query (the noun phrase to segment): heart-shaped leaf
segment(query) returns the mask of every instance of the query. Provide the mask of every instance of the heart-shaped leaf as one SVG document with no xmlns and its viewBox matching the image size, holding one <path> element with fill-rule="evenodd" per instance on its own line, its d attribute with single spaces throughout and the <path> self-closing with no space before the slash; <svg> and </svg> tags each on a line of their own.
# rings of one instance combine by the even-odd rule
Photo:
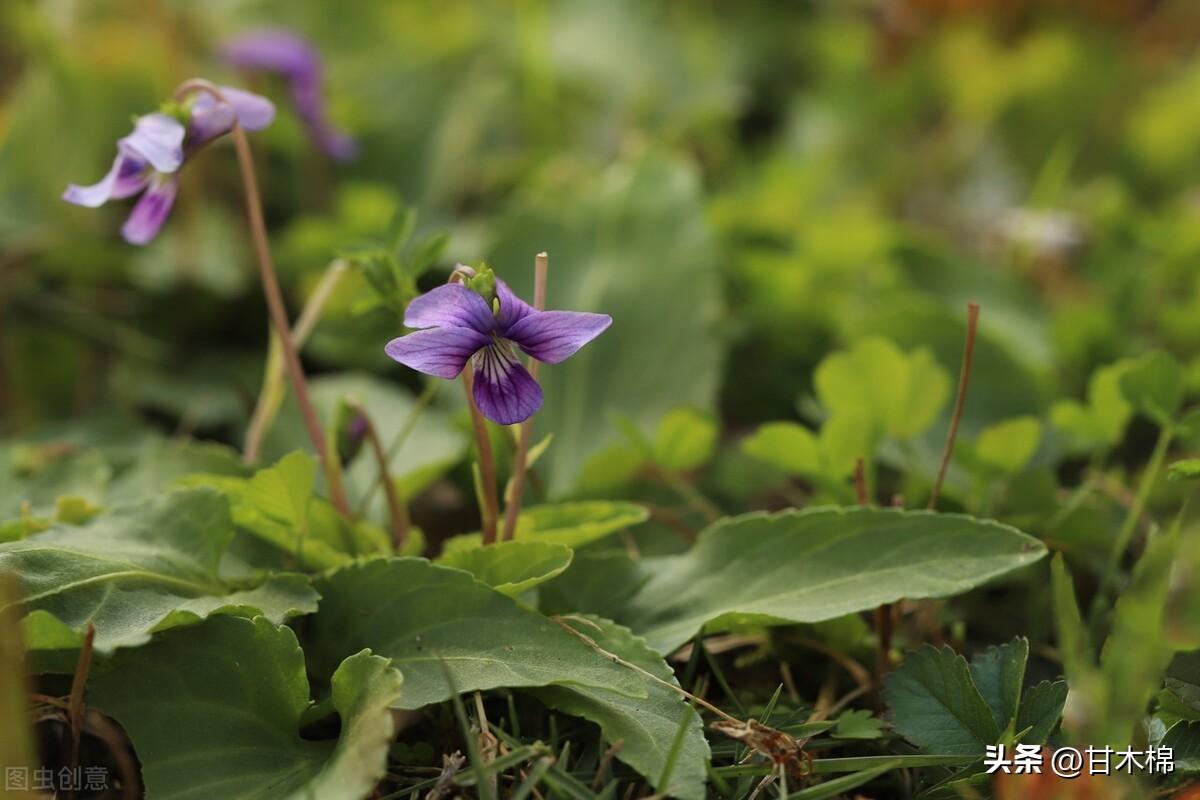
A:
<svg viewBox="0 0 1200 800">
<path fill-rule="evenodd" d="M 119 653 L 110 664 L 97 665 L 88 686 L 89 704 L 120 722 L 131 738 L 142 769 L 147 796 L 169 800 L 281 798 L 287 800 L 359 800 L 368 797 L 383 774 L 394 728 L 390 708 L 401 694 L 401 674 L 384 659 L 363 651 L 344 660 L 332 675 L 332 702 L 342 721 L 338 740 L 316 741 L 300 738 L 301 715 L 310 704 L 304 657 L 293 632 L 262 617 L 251 620 L 223 616 L 189 628 L 167 632 L 144 647 Z"/>
</svg>

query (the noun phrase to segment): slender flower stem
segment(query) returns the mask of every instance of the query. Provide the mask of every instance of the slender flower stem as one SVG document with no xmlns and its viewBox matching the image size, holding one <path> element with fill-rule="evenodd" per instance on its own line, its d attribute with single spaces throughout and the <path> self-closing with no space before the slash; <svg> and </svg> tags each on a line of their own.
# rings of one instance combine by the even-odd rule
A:
<svg viewBox="0 0 1200 800">
<path fill-rule="evenodd" d="M 532 415 L 521 424 L 514 461 L 513 473 L 510 486 L 505 497 L 505 515 L 503 532 L 501 540 L 510 540 L 514 537 L 516 525 L 522 503 L 527 466 L 528 453 L 532 438 L 533 428 Z M 544 311 L 548 266 L 548 253 L 542 252 L 535 256 L 535 281 L 534 306 L 537 311 Z M 537 360 L 531 357 L 528 364 L 528 369 L 535 382 L 538 377 L 540 364 Z"/>
<path fill-rule="evenodd" d="M 401 427 L 387 447 L 386 456 L 389 463 L 393 460 L 415 428 L 420 416 L 429 405 L 441 384 L 439 381 L 429 381 L 421 392 Z M 362 497 L 356 509 L 356 514 L 360 516 L 364 514 L 375 494 L 382 486 L 385 477 L 380 473 Z"/>
<path fill-rule="evenodd" d="M 84 692 L 92 661 L 95 626 L 89 623 L 84 637 L 72 683 L 68 707 L 68 717 L 71 738 L 69 756 L 69 765 L 73 772 L 78 769 L 80 757 L 80 747 L 83 728 L 84 700 Z M 75 793 L 69 790 L 68 797 L 73 798 Z"/>
<path fill-rule="evenodd" d="M 1128 548 L 1144 512 L 1150 492 L 1160 473 L 1168 450 L 1176 432 L 1173 425 L 1167 425 L 1162 428 L 1149 461 L 1142 475 L 1136 493 L 1115 539 L 1089 613 L 1089 619 L 1094 629 L 1098 626 L 1100 617 L 1120 565 L 1121 559 Z"/>
<path fill-rule="evenodd" d="M 406 543 L 411 522 L 406 504 L 399 496 L 389 470 L 389 458 L 371 418 L 361 404 L 352 403 L 353 410 L 365 421 L 365 435 L 376 459 L 378 471 L 384 490 L 388 505 L 393 537 L 394 552 L 402 552 Z"/>
<path fill-rule="evenodd" d="M 261 450 L 262 440 L 275 417 L 282 401 L 285 388 L 286 373 L 281 346 L 273 330 L 263 383 L 247 430 L 243 451 L 243 461 L 248 464 L 257 463 Z M 348 269 L 347 263 L 338 258 L 329 264 L 321 280 L 308 299 L 292 331 L 292 340 L 296 348 L 301 348 L 318 322 L 326 302 L 336 289 Z"/>
<path fill-rule="evenodd" d="M 473 397 L 473 368 L 468 364 L 462 372 L 462 380 L 471 416 L 473 429 L 479 454 L 479 461 L 482 490 L 481 527 L 483 545 L 496 543 L 499 511 L 496 474 L 494 458 L 490 440 L 485 421 Z"/>
<path fill-rule="evenodd" d="M 964 407 L 971 374 L 980 308 L 977 303 L 969 302 L 967 308 L 967 332 L 955 402 L 949 429 L 936 479 L 932 488 L 927 508 L 935 511 L 940 497 L 940 493 L 953 452 L 955 442 Z"/>
<path fill-rule="evenodd" d="M 283 353 L 285 366 L 304 422 L 329 484 L 331 500 L 343 518 L 350 519 L 351 513 L 339 473 L 331 468 L 325 440 L 317 414 L 310 398 L 304 373 L 292 335 L 269 245 L 254 162 L 248 138 L 240 123 L 235 119 L 230 130 L 242 177 L 247 217 L 271 322 Z M 227 102 L 219 90 L 211 83 L 201 80 L 191 80 L 182 84 L 175 92 L 175 99 L 180 100 L 195 92 L 206 92 L 220 102 Z"/>
</svg>

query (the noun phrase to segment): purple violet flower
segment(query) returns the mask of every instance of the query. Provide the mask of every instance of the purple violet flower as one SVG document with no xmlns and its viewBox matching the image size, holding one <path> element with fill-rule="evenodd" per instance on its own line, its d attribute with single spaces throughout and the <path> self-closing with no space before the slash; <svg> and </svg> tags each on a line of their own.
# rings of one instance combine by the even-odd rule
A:
<svg viewBox="0 0 1200 800">
<path fill-rule="evenodd" d="M 390 358 L 426 374 L 453 380 L 470 361 L 474 369 L 473 397 L 483 415 L 502 426 L 523 422 L 543 405 L 543 394 L 539 385 L 518 359 L 517 348 L 538 361 L 554 365 L 565 360 L 608 328 L 613 320 L 606 314 L 565 311 L 538 311 L 516 296 L 503 281 L 496 279 L 494 312 L 482 295 L 462 284 L 446 284 L 414 299 L 405 310 L 405 326 L 420 329 L 389 342 L 385 349 Z"/>
<path fill-rule="evenodd" d="M 95 209 L 109 201 L 141 195 L 122 229 L 122 235 L 130 244 L 143 245 L 154 239 L 170 212 L 177 192 L 179 169 L 200 147 L 231 130 L 235 119 L 247 130 L 259 130 L 269 125 L 274 116 L 274 106 L 264 98 L 232 87 L 218 87 L 226 102 L 219 102 L 206 93 L 197 95 L 185 108 L 188 122 L 186 126 L 173 114 L 156 112 L 139 117 L 132 133 L 117 141 L 118 153 L 108 173 L 97 183 L 90 186 L 69 185 L 63 196 L 64 201 Z"/>
<path fill-rule="evenodd" d="M 229 63 L 241 69 L 271 72 L 283 76 L 288 84 L 295 109 L 318 148 L 334 159 L 344 161 L 353 158 L 357 149 L 353 138 L 337 129 L 329 120 L 322 95 L 323 65 L 315 48 L 305 38 L 285 29 L 262 29 L 244 34 L 226 42 L 223 48 L 223 57 Z"/>
</svg>

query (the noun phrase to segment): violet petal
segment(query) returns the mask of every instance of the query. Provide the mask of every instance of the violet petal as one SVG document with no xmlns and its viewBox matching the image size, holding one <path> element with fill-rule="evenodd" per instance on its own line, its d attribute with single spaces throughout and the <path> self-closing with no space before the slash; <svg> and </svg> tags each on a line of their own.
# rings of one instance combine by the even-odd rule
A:
<svg viewBox="0 0 1200 800">
<path fill-rule="evenodd" d="M 503 331 L 525 317 L 535 312 L 534 308 L 516 295 L 504 281 L 497 277 L 496 284 L 496 292 L 500 305 L 497 321 L 499 330 Z"/>
<path fill-rule="evenodd" d="M 173 117 L 157 112 L 138 117 L 133 132 L 119 140 L 118 145 L 122 152 L 134 154 L 150 164 L 157 172 L 168 173 L 176 171 L 184 161 L 183 142 L 186 131 L 183 125 Z"/>
<path fill-rule="evenodd" d="M 520 423 L 536 412 L 543 405 L 543 392 L 537 382 L 524 367 L 501 347 L 490 344 L 482 350 L 476 360 L 473 381 L 473 397 L 483 415 L 494 422 L 504 425 Z"/>
<path fill-rule="evenodd" d="M 483 334 L 490 333 L 495 327 L 495 321 L 486 301 L 477 293 L 460 284 L 446 284 L 419 296 L 410 302 L 405 312 L 404 323 L 409 328 L 430 328 L 444 326 L 468 328 Z"/>
<path fill-rule="evenodd" d="M 540 361 L 551 364 L 562 362 L 599 335 L 611 325 L 612 318 L 605 314 L 565 311 L 532 312 L 504 331 L 503 335 L 518 344 L 527 354 Z"/>
<path fill-rule="evenodd" d="M 385 348 L 387 355 L 398 362 L 423 373 L 448 379 L 457 377 L 473 354 L 488 344 L 489 338 L 481 333 L 464 327 L 441 327 L 417 331 L 390 341 Z"/>
<path fill-rule="evenodd" d="M 178 181 L 175 175 L 156 174 L 145 192 L 135 205 L 122 230 L 122 234 L 127 242 L 137 245 L 144 245 L 155 238 L 169 214 L 175 199 Z"/>
<path fill-rule="evenodd" d="M 146 162 L 133 155 L 122 152 L 115 159 L 108 173 L 97 183 L 89 186 L 69 185 L 63 196 L 64 200 L 73 204 L 91 208 L 99 207 L 110 199 L 121 199 L 134 195 L 146 188 L 150 181 L 150 173 Z"/>
</svg>

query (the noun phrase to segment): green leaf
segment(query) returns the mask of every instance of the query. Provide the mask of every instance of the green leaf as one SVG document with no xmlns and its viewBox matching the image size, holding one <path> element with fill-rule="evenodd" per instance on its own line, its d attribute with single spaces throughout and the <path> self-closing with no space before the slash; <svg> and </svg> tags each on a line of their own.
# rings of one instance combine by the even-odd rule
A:
<svg viewBox="0 0 1200 800">
<path fill-rule="evenodd" d="M 680 471 L 693 469 L 706 463 L 712 456 L 717 440 L 717 427 L 711 416 L 690 408 L 680 408 L 667 413 L 659 424 L 653 444 L 654 461 L 665 469 Z"/>
<path fill-rule="evenodd" d="M 849 350 L 828 355 L 816 368 L 814 382 L 818 398 L 833 417 L 848 414 L 870 422 L 881 434 L 900 439 L 910 439 L 926 430 L 936 419 L 949 397 L 950 379 L 928 349 L 920 348 L 907 354 L 887 339 L 872 336 L 861 339 Z M 878 391 L 881 386 L 889 387 L 887 391 Z"/>
<path fill-rule="evenodd" d="M 848 739 L 871 740 L 881 738 L 883 734 L 883 721 L 872 714 L 869 710 L 861 709 L 843 712 L 838 718 L 836 726 L 831 735 L 835 739 Z"/>
<path fill-rule="evenodd" d="M 717 627 L 748 615 L 761 622 L 819 622 L 907 598 L 945 597 L 967 591 L 990 579 L 1036 561 L 1046 553 L 1042 543 L 1006 525 L 960 515 L 882 508 L 826 508 L 768 514 L 754 513 L 721 521 L 703 531 L 689 553 L 659 560 L 654 573 L 617 619 L 645 637 L 658 652 L 669 653 L 707 625 Z"/>
<path fill-rule="evenodd" d="M 278 464 L 258 471 L 250 479 L 207 474 L 192 475 L 178 480 L 180 486 L 208 486 L 218 489 L 228 497 L 237 530 L 271 544 L 289 558 L 299 557 L 300 564 L 309 569 L 328 569 L 348 562 L 356 555 L 376 555 L 391 552 L 389 535 L 375 525 L 361 520 L 349 525 L 329 501 L 311 494 L 315 463 L 309 456 L 297 452 L 284 457 Z"/>
<path fill-rule="evenodd" d="M 502 687 L 529 687 L 563 683 L 606 688 L 635 697 L 645 697 L 645 691 L 635 673 L 608 661 L 542 615 L 529 610 L 463 571 L 434 565 L 420 558 L 377 559 L 344 567 L 316 583 L 323 601 L 311 624 L 313 671 L 326 675 L 342 657 L 366 647 L 391 659 L 405 673 L 405 691 L 399 707 L 416 708 L 446 700 L 454 693 L 442 668 L 448 669 L 458 693 Z"/>
<path fill-rule="evenodd" d="M 899 733 L 922 749 L 939 754 L 956 755 L 982 754 L 987 746 L 999 742 L 1001 730 L 997 725 L 992 710 L 976 686 L 966 660 L 948 647 L 938 648 L 927 645 L 907 655 L 903 664 L 887 676 L 883 693 L 895 728 Z"/>
<path fill-rule="evenodd" d="M 985 428 L 980 434 L 975 444 L 975 452 L 978 458 L 995 469 L 1008 474 L 1018 473 L 1027 465 L 1035 453 L 1041 440 L 1041 423 L 1036 417 L 1024 416 L 1003 421 Z"/>
<path fill-rule="evenodd" d="M 1020 739 L 1023 744 L 1046 744 L 1062 716 L 1068 693 L 1067 681 L 1042 681 L 1027 689 L 1022 697 L 1014 733 L 1028 732 Z"/>
<path fill-rule="evenodd" d="M 1183 376 L 1181 366 L 1173 356 L 1161 351 L 1154 351 L 1143 356 L 1133 363 L 1120 378 L 1120 387 L 1124 396 L 1133 407 L 1162 426 L 1171 425 L 1183 399 Z"/>
<path fill-rule="evenodd" d="M 1089 381 L 1087 406 L 1074 401 L 1061 401 L 1053 405 L 1051 412 L 1052 425 L 1066 436 L 1068 448 L 1073 451 L 1088 451 L 1101 447 L 1112 446 L 1121 440 L 1133 409 L 1125 398 L 1120 384 L 1122 376 L 1130 367 L 1131 361 L 1120 361 L 1096 370 Z"/>
<path fill-rule="evenodd" d="M 119 721 L 130 737 L 141 765 L 147 796 L 172 800 L 221 797 L 231 800 L 266 798 L 357 800 L 367 797 L 384 774 L 393 728 L 390 707 L 401 693 L 401 675 L 384 659 L 363 651 L 346 659 L 332 676 L 332 700 L 342 722 L 337 741 L 314 741 L 300 737 L 301 715 L 310 704 L 304 657 L 292 631 L 263 619 L 214 618 L 199 626 L 165 633 L 143 648 L 121 652 L 109 665 L 98 665 L 89 683 L 88 703 Z"/>
<path fill-rule="evenodd" d="M 25 592 L 26 632 L 30 649 L 59 649 L 77 646 L 89 621 L 96 625 L 95 649 L 101 653 L 146 642 L 154 632 L 217 614 L 268 614 L 277 621 L 315 610 L 317 596 L 302 576 L 279 574 L 257 588 L 239 588 L 219 578 L 218 564 L 234 533 L 226 499 L 209 489 L 171 492 L 137 504 L 120 507 L 81 526 L 61 525 L 21 541 L 0 545 L 0 572 L 12 572 L 21 579 Z"/>
<path fill-rule="evenodd" d="M 539 377 L 545 391 L 545 404 L 538 414 L 538 428 L 555 431 L 557 445 L 544 459 L 549 496 L 559 497 L 574 486 L 590 457 L 624 437 L 614 426 L 602 423 L 615 412 L 626 415 L 646 434 L 671 410 L 684 405 L 711 412 L 720 378 L 723 342 L 716 325 L 721 316 L 720 264 L 706 219 L 701 175 L 692 161 L 653 153 L 619 162 L 599 172 L 582 169 L 575 163 L 553 164 L 526 181 L 487 251 L 492 263 L 506 265 L 502 277 L 523 297 L 532 298 L 533 273 L 531 254 L 544 250 L 550 253 L 547 307 L 608 313 L 617 323 L 565 363 L 544 367 Z"/>
<path fill-rule="evenodd" d="M 798 800 L 826 800 L 837 797 L 850 790 L 865 784 L 891 770 L 902 766 L 902 762 L 896 759 L 886 761 L 867 770 L 847 775 L 818 784 L 790 794 L 789 797 Z"/>
<path fill-rule="evenodd" d="M 1168 470 L 1168 478 L 1175 481 L 1200 479 L 1200 458 L 1190 458 L 1177 461 L 1169 465 Z"/>
<path fill-rule="evenodd" d="M 1021 636 L 1003 645 L 989 647 L 970 661 L 970 672 L 979 691 L 991 709 L 998 729 L 1004 732 L 1017 716 L 1029 650 L 1028 641 Z"/>
<path fill-rule="evenodd" d="M 526 539 L 578 548 L 643 522 L 648 518 L 648 510 L 643 506 L 631 502 L 602 500 L 542 505 L 523 508 L 518 517 L 513 539 Z M 479 532 L 454 537 L 444 542 L 444 553 L 480 547 L 482 540 Z"/>
<path fill-rule="evenodd" d="M 301 536 L 307 533 L 310 507 L 315 485 L 316 459 L 300 451 L 293 451 L 279 460 L 275 465 L 257 471 L 250 479 L 245 496 L 246 500 L 262 513 L 274 519 L 297 529 Z"/>
<path fill-rule="evenodd" d="M 659 684 L 646 681 L 647 697 L 635 698 L 599 687 L 552 686 L 532 691 L 546 705 L 568 714 L 585 718 L 599 725 L 604 739 L 609 743 L 623 741 L 616 757 L 642 774 L 660 794 L 690 800 L 699 800 L 705 796 L 705 780 L 709 749 L 700 717 L 681 695 Z M 677 687 L 678 683 L 671 668 L 639 638 L 626 628 L 598 617 L 566 620 L 570 625 L 604 649 Z M 680 727 L 686 723 L 686 732 L 667 787 L 657 783 L 668 761 L 670 750 Z"/>
<path fill-rule="evenodd" d="M 1200 722 L 1179 721 L 1170 727 L 1160 742 L 1159 747 L 1171 748 L 1175 770 L 1182 773 L 1193 773 L 1200 772 Z"/>
<path fill-rule="evenodd" d="M 807 427 L 791 422 L 773 422 L 762 425 L 742 443 L 742 450 L 749 455 L 777 467 L 790 475 L 812 475 L 821 472 L 821 456 L 816 436 Z"/>
<path fill-rule="evenodd" d="M 616 615 L 649 578 L 653 571 L 653 559 L 632 558 L 624 549 L 599 551 L 586 549 L 575 552 L 572 563 L 564 573 L 539 588 L 539 608 L 546 613 L 557 614 L 587 613 L 610 618 Z"/>
<path fill-rule="evenodd" d="M 503 594 L 514 597 L 561 574 L 571 563 L 573 552 L 569 547 L 557 543 L 529 540 L 503 542 L 484 547 L 453 550 L 444 554 L 435 562 L 441 565 L 465 570 Z"/>
</svg>

